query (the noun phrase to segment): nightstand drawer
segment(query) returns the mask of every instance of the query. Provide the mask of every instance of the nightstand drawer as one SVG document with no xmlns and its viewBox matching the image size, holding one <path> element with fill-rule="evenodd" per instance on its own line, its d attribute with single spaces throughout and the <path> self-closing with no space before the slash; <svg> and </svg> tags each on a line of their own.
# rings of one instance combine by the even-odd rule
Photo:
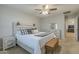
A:
<svg viewBox="0 0 79 59">
<path fill-rule="evenodd" d="M 7 44 L 13 43 L 11 42 L 15 42 L 15 40 L 9 40 L 8 39 Z"/>
<path fill-rule="evenodd" d="M 14 42 L 10 43 L 7 45 L 7 49 L 8 48 L 15 46 Z"/>
</svg>

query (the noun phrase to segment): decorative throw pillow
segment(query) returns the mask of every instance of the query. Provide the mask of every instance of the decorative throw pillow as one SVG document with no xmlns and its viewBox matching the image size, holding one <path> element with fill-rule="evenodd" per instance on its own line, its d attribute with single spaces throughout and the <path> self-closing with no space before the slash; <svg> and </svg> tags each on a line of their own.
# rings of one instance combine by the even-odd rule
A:
<svg viewBox="0 0 79 59">
<path fill-rule="evenodd" d="M 20 35 L 21 35 L 21 31 L 19 29 L 16 33 Z"/>
<path fill-rule="evenodd" d="M 32 34 L 32 29 L 27 29 L 28 34 Z"/>
<path fill-rule="evenodd" d="M 21 31 L 21 35 L 25 35 L 29 33 L 26 31 L 28 30 L 24 29 L 19 30 Z"/>
</svg>

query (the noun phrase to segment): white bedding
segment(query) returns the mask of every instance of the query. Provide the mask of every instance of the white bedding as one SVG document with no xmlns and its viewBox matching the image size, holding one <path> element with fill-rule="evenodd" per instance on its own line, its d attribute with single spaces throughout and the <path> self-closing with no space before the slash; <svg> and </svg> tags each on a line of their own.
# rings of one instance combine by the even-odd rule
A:
<svg viewBox="0 0 79 59">
<path fill-rule="evenodd" d="M 46 36 L 42 37 L 34 36 L 42 33 L 46 33 L 44 32 L 38 32 L 40 33 L 32 34 L 24 35 L 16 34 L 17 40 L 18 41 L 19 41 L 24 44 L 33 49 L 35 55 L 36 54 L 41 54 L 41 49 L 45 44 L 47 42 L 51 39 L 54 38 L 55 34 L 54 36 L 54 33 L 52 33 Z"/>
</svg>

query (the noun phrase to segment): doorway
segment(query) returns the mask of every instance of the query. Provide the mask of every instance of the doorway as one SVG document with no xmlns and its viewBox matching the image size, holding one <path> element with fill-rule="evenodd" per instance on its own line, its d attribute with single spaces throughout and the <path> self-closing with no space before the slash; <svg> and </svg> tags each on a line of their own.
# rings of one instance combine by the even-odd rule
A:
<svg viewBox="0 0 79 59">
<path fill-rule="evenodd" d="M 74 18 L 70 17 L 66 15 L 65 18 L 65 38 L 67 38 L 69 40 L 75 39 L 75 29 L 74 28 L 75 22 Z"/>
</svg>

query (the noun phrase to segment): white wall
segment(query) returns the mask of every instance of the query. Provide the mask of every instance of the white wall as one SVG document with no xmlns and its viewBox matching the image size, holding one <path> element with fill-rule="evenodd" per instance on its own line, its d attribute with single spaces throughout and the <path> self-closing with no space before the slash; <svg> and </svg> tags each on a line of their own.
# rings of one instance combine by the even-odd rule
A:
<svg viewBox="0 0 79 59">
<path fill-rule="evenodd" d="M 51 30 L 50 27 L 50 23 L 56 23 L 58 25 L 58 29 L 61 30 L 61 38 L 64 39 L 64 24 L 65 26 L 64 21 L 64 15 L 62 14 L 58 15 L 57 15 L 49 17 L 44 18 L 40 20 L 40 24 L 41 28 L 40 26 L 40 31 L 50 31 Z"/>
<path fill-rule="evenodd" d="M 39 27 L 39 19 L 34 16 L 27 14 L 24 13 L 20 11 L 10 8 L 3 6 L 0 5 L 0 37 L 5 36 L 12 35 L 12 23 L 14 22 L 18 22 L 18 21 L 22 24 L 30 25 L 35 24 L 36 24 L 37 27 Z"/>
</svg>

